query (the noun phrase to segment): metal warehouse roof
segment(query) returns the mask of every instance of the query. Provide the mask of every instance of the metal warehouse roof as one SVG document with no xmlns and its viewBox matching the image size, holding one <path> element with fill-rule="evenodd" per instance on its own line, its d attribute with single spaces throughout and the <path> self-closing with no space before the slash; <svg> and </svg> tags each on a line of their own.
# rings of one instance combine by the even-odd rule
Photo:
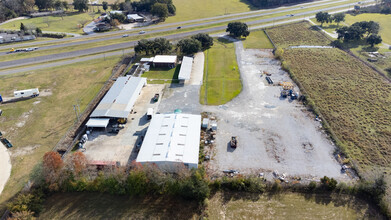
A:
<svg viewBox="0 0 391 220">
<path fill-rule="evenodd" d="M 143 86 L 146 85 L 146 78 L 134 77 L 129 76 L 127 77 L 119 77 L 114 84 L 101 101 L 96 108 L 92 113 L 90 117 L 99 117 L 122 118 L 127 118 L 133 107 L 140 93 Z"/>
<path fill-rule="evenodd" d="M 175 63 L 177 60 L 177 56 L 173 55 L 156 55 L 153 60 L 153 63 Z"/>
<path fill-rule="evenodd" d="M 191 75 L 193 60 L 193 58 L 185 56 L 184 55 L 182 62 L 180 71 L 178 77 L 179 80 L 189 80 Z"/>
<path fill-rule="evenodd" d="M 155 114 L 153 117 L 136 160 L 138 162 L 180 162 L 198 165 L 200 136 L 201 116 L 199 115 L 183 114 Z"/>
<path fill-rule="evenodd" d="M 87 123 L 86 126 L 89 127 L 93 127 L 98 128 L 96 127 L 102 128 L 106 128 L 108 126 L 109 122 L 110 119 L 106 118 L 90 118 Z"/>
</svg>

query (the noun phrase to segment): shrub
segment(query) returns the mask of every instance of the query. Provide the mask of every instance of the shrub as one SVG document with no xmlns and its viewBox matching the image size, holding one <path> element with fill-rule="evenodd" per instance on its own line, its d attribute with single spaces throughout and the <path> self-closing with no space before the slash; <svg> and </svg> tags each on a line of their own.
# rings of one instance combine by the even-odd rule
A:
<svg viewBox="0 0 391 220">
<path fill-rule="evenodd" d="M 62 33 L 61 34 L 51 33 L 42 33 L 42 37 L 55 38 L 62 38 L 66 37 L 66 34 Z"/>
<path fill-rule="evenodd" d="M 308 187 L 310 191 L 314 191 L 316 189 L 317 185 L 318 184 L 314 181 L 311 181 L 308 186 Z"/>
<path fill-rule="evenodd" d="M 277 48 L 275 51 L 275 55 L 277 59 L 282 59 L 283 53 L 284 55 L 284 50 L 281 48 Z"/>
<path fill-rule="evenodd" d="M 330 179 L 329 177 L 325 176 L 324 177 L 320 179 L 323 187 L 324 187 L 329 190 L 333 190 L 335 189 L 337 185 L 337 181 L 333 178 Z"/>
</svg>

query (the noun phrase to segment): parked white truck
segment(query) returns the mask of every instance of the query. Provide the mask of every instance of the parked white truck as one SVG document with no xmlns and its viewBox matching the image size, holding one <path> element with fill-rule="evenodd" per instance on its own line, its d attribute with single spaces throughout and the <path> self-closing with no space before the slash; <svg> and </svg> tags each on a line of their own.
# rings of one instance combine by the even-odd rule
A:
<svg viewBox="0 0 391 220">
<path fill-rule="evenodd" d="M 31 89 L 16 91 L 14 91 L 14 97 L 17 98 L 23 98 L 34 97 L 39 96 L 39 92 L 38 88 L 33 88 L 35 89 Z"/>
</svg>

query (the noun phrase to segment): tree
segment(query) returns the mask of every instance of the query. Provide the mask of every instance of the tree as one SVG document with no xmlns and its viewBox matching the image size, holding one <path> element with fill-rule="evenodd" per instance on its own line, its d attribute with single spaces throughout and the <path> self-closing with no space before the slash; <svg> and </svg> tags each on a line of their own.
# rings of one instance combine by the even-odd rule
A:
<svg viewBox="0 0 391 220">
<path fill-rule="evenodd" d="M 193 39 L 182 39 L 177 43 L 177 47 L 178 47 L 182 54 L 187 54 L 185 55 L 192 54 L 193 54 L 201 50 L 201 45 L 200 41 Z"/>
<path fill-rule="evenodd" d="M 345 14 L 343 13 L 338 13 L 333 15 L 333 19 L 337 24 L 339 27 L 339 23 L 345 21 Z"/>
<path fill-rule="evenodd" d="M 88 0 L 73 0 L 73 3 L 74 9 L 80 11 L 78 12 L 83 12 L 88 10 Z"/>
<path fill-rule="evenodd" d="M 367 33 L 367 37 L 371 34 L 378 34 L 379 30 L 380 30 L 380 26 L 379 23 L 373 21 L 369 21 L 367 25 L 367 30 L 366 28 Z"/>
<path fill-rule="evenodd" d="M 176 11 L 176 8 L 174 4 L 167 4 L 168 11 L 171 15 L 175 15 Z"/>
<path fill-rule="evenodd" d="M 36 35 L 38 36 L 42 36 L 42 31 L 38 26 L 35 31 L 36 31 Z"/>
<path fill-rule="evenodd" d="M 83 19 L 78 21 L 82 28 L 83 26 L 84 28 L 85 24 L 86 24 L 90 21 L 86 19 Z"/>
<path fill-rule="evenodd" d="M 61 157 L 59 153 L 51 151 L 51 152 L 46 152 L 43 158 L 43 174 L 45 178 L 45 181 L 50 184 L 56 182 L 59 176 L 60 172 L 63 166 L 63 162 Z"/>
<path fill-rule="evenodd" d="M 209 49 L 212 45 L 213 47 L 213 38 L 211 37 L 207 34 L 203 33 L 200 33 L 191 37 L 196 40 L 198 40 L 201 44 L 202 50 L 204 50 Z"/>
<path fill-rule="evenodd" d="M 170 52 L 172 48 L 172 44 L 166 39 L 164 38 L 157 38 L 153 40 L 153 46 L 154 54 L 162 54 Z"/>
<path fill-rule="evenodd" d="M 39 9 L 40 10 L 52 8 L 54 5 L 54 0 L 35 0 L 35 4 Z"/>
<path fill-rule="evenodd" d="M 331 15 L 327 12 L 318 12 L 315 17 L 317 21 L 321 23 L 321 26 L 323 26 L 323 23 L 327 22 L 326 23 L 332 22 Z"/>
<path fill-rule="evenodd" d="M 118 0 L 112 4 L 111 9 L 114 10 L 119 10 L 119 1 Z"/>
<path fill-rule="evenodd" d="M 371 34 L 367 39 L 366 41 L 372 46 L 370 47 L 374 47 L 375 44 L 379 44 L 383 41 L 382 40 L 381 36 L 375 34 Z"/>
<path fill-rule="evenodd" d="M 151 8 L 151 13 L 156 16 L 157 16 L 163 21 L 167 18 L 169 14 L 167 5 L 162 3 L 155 3 Z"/>
<path fill-rule="evenodd" d="M 103 10 L 106 11 L 108 8 L 108 2 L 104 1 L 102 3 Z"/>
<path fill-rule="evenodd" d="M 62 3 L 62 7 L 66 10 L 70 9 L 69 8 L 68 2 L 67 1 L 63 1 Z"/>
<path fill-rule="evenodd" d="M 24 31 L 26 31 L 26 28 L 24 24 L 22 22 L 20 26 L 20 31 L 26 32 Z"/>
<path fill-rule="evenodd" d="M 79 175 L 86 170 L 87 163 L 87 159 L 83 153 L 81 152 L 75 152 L 68 158 L 66 162 L 67 168 L 71 170 L 75 175 Z"/>
<path fill-rule="evenodd" d="M 63 5 L 61 1 L 59 0 L 57 0 L 54 2 L 54 6 L 56 10 L 61 10 Z"/>
<path fill-rule="evenodd" d="M 249 33 L 247 24 L 246 23 L 238 22 L 231 22 L 233 23 L 229 23 L 227 28 L 226 31 L 227 33 L 228 31 L 230 35 L 236 37 L 241 37 L 241 36 L 245 37 L 249 36 L 250 33 Z"/>
</svg>

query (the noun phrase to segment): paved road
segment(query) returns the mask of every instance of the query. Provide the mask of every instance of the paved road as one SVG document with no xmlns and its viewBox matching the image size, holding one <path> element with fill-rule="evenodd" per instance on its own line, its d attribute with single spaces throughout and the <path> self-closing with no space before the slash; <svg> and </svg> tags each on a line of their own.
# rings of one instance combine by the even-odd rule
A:
<svg viewBox="0 0 391 220">
<path fill-rule="evenodd" d="M 35 64 L 36 63 L 45 62 L 87 55 L 105 52 L 116 50 L 124 49 L 132 47 L 137 44 L 138 41 L 132 41 L 128 42 L 116 44 L 98 47 L 81 50 L 49 55 L 40 56 L 36 57 L 0 62 L 0 68 L 11 68 L 15 66 Z M 195 34 L 222 31 L 226 29 L 226 25 L 220 26 L 199 30 L 183 33 L 169 35 L 164 37 L 169 40 L 184 38 Z M 309 11 L 308 12 L 298 13 L 291 19 L 295 20 L 297 16 L 298 17 L 304 16 L 311 14 L 321 11 L 334 10 L 355 5 L 351 3 L 347 4 Z M 288 17 L 284 16 L 279 16 L 279 17 L 263 19 L 256 20 L 246 23 L 249 25 L 253 25 L 285 19 Z M 172 28 L 168 28 L 164 30 L 153 30 L 148 33 L 159 33 L 164 31 L 177 29 L 174 27 Z M 201 24 L 195 24 L 193 25 L 188 25 L 185 27 L 195 27 Z M 72 45 L 80 42 L 73 42 Z"/>
<path fill-rule="evenodd" d="M 163 24 L 147 27 L 141 28 L 144 30 L 151 30 L 147 33 L 159 33 L 159 32 L 176 30 L 176 26 L 188 23 L 201 22 L 201 21 L 214 20 L 212 21 L 196 24 L 191 24 L 182 26 L 181 25 L 182 29 L 189 28 L 199 27 L 199 26 L 215 24 L 246 19 L 249 19 L 262 16 L 272 15 L 278 13 L 283 13 L 301 9 L 305 9 L 333 4 L 346 1 L 346 0 L 331 1 L 327 0 L 328 1 L 324 1 L 313 3 L 308 3 L 286 7 L 287 9 L 284 10 L 266 9 L 234 14 L 205 18 L 173 23 L 169 23 Z M 88 43 L 98 42 L 107 40 L 118 39 L 122 37 L 121 35 L 111 36 L 119 33 L 129 33 L 129 31 L 124 31 L 110 32 L 99 34 L 99 37 L 106 36 L 102 38 L 96 39 L 92 39 L 84 41 L 61 44 L 54 45 L 50 46 L 44 46 L 39 49 L 52 49 L 62 47 L 78 45 Z M 26 47 L 28 46 L 44 44 L 56 42 L 59 43 L 73 40 L 77 38 L 67 38 L 65 39 L 61 39 L 49 41 L 38 42 L 34 43 L 34 42 L 18 45 L 18 47 Z M 88 39 L 93 36 L 81 36 L 76 39 Z M 10 48 L 10 46 L 0 46 L 0 50 Z M 152 30 L 150 29 L 160 29 L 169 26 L 175 26 L 161 30 Z M 139 33 L 130 33 L 129 36 L 137 36 Z M 344 4 L 343 7 L 345 7 L 350 4 L 354 5 L 356 3 L 351 3 L 349 4 Z M 0 55 L 5 55 L 7 52 L 0 52 Z M 364 2 L 372 2 L 375 0 L 368 0 Z M 332 10 L 332 8 L 328 8 L 327 10 Z M 228 19 L 221 20 L 222 18 L 226 18 Z M 235 17 L 233 18 L 229 18 L 226 17 Z M 238 18 L 237 16 L 243 16 Z"/>
</svg>

